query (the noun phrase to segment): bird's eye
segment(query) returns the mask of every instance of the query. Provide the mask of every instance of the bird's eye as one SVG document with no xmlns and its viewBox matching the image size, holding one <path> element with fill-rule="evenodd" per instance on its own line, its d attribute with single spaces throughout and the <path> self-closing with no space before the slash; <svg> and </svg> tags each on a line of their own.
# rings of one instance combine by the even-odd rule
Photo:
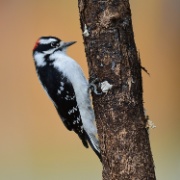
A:
<svg viewBox="0 0 180 180">
<path fill-rule="evenodd" d="M 52 42 L 51 45 L 51 47 L 56 47 L 56 43 L 54 42 Z"/>
<path fill-rule="evenodd" d="M 60 43 L 54 42 L 52 42 L 51 45 L 51 47 L 55 47 L 53 48 L 58 47 L 60 46 Z"/>
</svg>

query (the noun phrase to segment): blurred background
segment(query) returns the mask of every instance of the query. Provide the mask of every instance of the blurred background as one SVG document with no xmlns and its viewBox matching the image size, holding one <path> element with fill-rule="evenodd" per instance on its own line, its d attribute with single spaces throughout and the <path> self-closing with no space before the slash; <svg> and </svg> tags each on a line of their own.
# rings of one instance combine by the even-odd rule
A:
<svg viewBox="0 0 180 180">
<path fill-rule="evenodd" d="M 0 0 L 0 9 L 0 90 L 0 180 L 67 180 L 71 179 L 78 180 L 82 179 L 89 180 L 100 180 L 102 169 L 100 162 L 92 151 L 83 147 L 81 142 L 75 134 L 66 130 L 59 118 L 53 105 L 43 90 L 36 75 L 32 55 L 32 50 L 37 39 L 43 35 L 53 35 L 59 37 L 65 41 L 77 40 L 77 43 L 69 49 L 68 54 L 78 61 L 87 76 L 88 74 L 79 20 L 77 0 L 73 0 L 69 1 L 65 0 Z M 143 72 L 144 100 L 144 105 L 150 118 L 155 124 L 158 127 L 150 131 L 150 140 L 156 168 L 157 180 L 179 180 L 180 174 L 180 73 L 180 0 L 152 0 L 146 1 L 134 0 L 130 0 L 131 6 L 136 45 L 141 55 L 142 65 L 149 71 L 150 76 Z"/>
</svg>

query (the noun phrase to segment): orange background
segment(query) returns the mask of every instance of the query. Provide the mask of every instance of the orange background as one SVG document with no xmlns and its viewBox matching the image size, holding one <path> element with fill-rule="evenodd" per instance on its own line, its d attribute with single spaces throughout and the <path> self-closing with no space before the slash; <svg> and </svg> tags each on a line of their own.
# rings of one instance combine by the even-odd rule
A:
<svg viewBox="0 0 180 180">
<path fill-rule="evenodd" d="M 0 0 L 0 86 L 0 179 L 5 180 L 60 180 L 71 179 L 78 180 L 82 179 L 89 180 L 100 180 L 102 168 L 99 161 L 92 151 L 84 148 L 76 135 L 66 130 L 59 118 L 53 105 L 43 90 L 36 75 L 34 65 L 32 58 L 32 49 L 37 39 L 43 35 L 53 35 L 59 37 L 65 41 L 76 40 L 78 43 L 74 45 L 69 49 L 68 54 L 72 57 L 77 60 L 82 67 L 86 75 L 88 75 L 79 20 L 77 0 L 73 0 L 69 1 L 65 0 L 33 0 L 29 1 L 25 0 Z M 157 128 L 150 131 L 150 140 L 156 168 L 157 179 L 170 180 L 178 180 L 180 176 L 180 85 L 179 74 L 180 42 L 180 1 L 176 0 L 148 0 L 150 1 L 130 0 L 131 5 L 135 38 L 137 47 L 141 54 L 142 64 L 151 73 L 150 78 L 146 73 L 142 72 L 143 76 L 144 95 L 145 107 L 151 119 L 156 124 Z"/>
</svg>

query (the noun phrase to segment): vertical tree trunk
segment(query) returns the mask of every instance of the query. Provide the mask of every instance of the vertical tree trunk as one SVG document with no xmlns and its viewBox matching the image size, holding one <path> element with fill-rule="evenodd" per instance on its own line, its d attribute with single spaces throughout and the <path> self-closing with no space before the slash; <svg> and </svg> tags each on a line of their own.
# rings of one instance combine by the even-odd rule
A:
<svg viewBox="0 0 180 180">
<path fill-rule="evenodd" d="M 132 26 L 130 6 L 128 0 L 78 0 L 81 26 L 83 33 L 85 48 L 89 69 L 90 76 L 97 77 L 100 82 L 109 81 L 107 82 L 113 86 L 107 93 L 104 93 L 100 96 L 93 94 L 93 102 L 98 130 L 103 164 L 103 180 L 147 180 L 156 179 L 155 177 L 154 166 L 149 141 L 149 137 L 146 127 L 146 121 L 143 108 L 142 89 L 142 83 L 140 59 L 137 54 L 137 50 L 134 40 L 134 36 Z"/>
</svg>

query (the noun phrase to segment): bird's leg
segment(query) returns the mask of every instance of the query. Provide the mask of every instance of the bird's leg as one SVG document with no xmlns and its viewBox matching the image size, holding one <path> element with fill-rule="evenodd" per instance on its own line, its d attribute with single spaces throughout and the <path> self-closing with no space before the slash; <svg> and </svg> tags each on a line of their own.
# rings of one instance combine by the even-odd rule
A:
<svg viewBox="0 0 180 180">
<path fill-rule="evenodd" d="M 97 95 L 102 95 L 102 92 L 98 92 L 98 87 L 99 89 L 100 85 L 98 78 L 95 78 L 94 80 L 93 78 L 92 82 L 90 78 L 89 89 L 90 90 L 96 94 Z"/>
</svg>

